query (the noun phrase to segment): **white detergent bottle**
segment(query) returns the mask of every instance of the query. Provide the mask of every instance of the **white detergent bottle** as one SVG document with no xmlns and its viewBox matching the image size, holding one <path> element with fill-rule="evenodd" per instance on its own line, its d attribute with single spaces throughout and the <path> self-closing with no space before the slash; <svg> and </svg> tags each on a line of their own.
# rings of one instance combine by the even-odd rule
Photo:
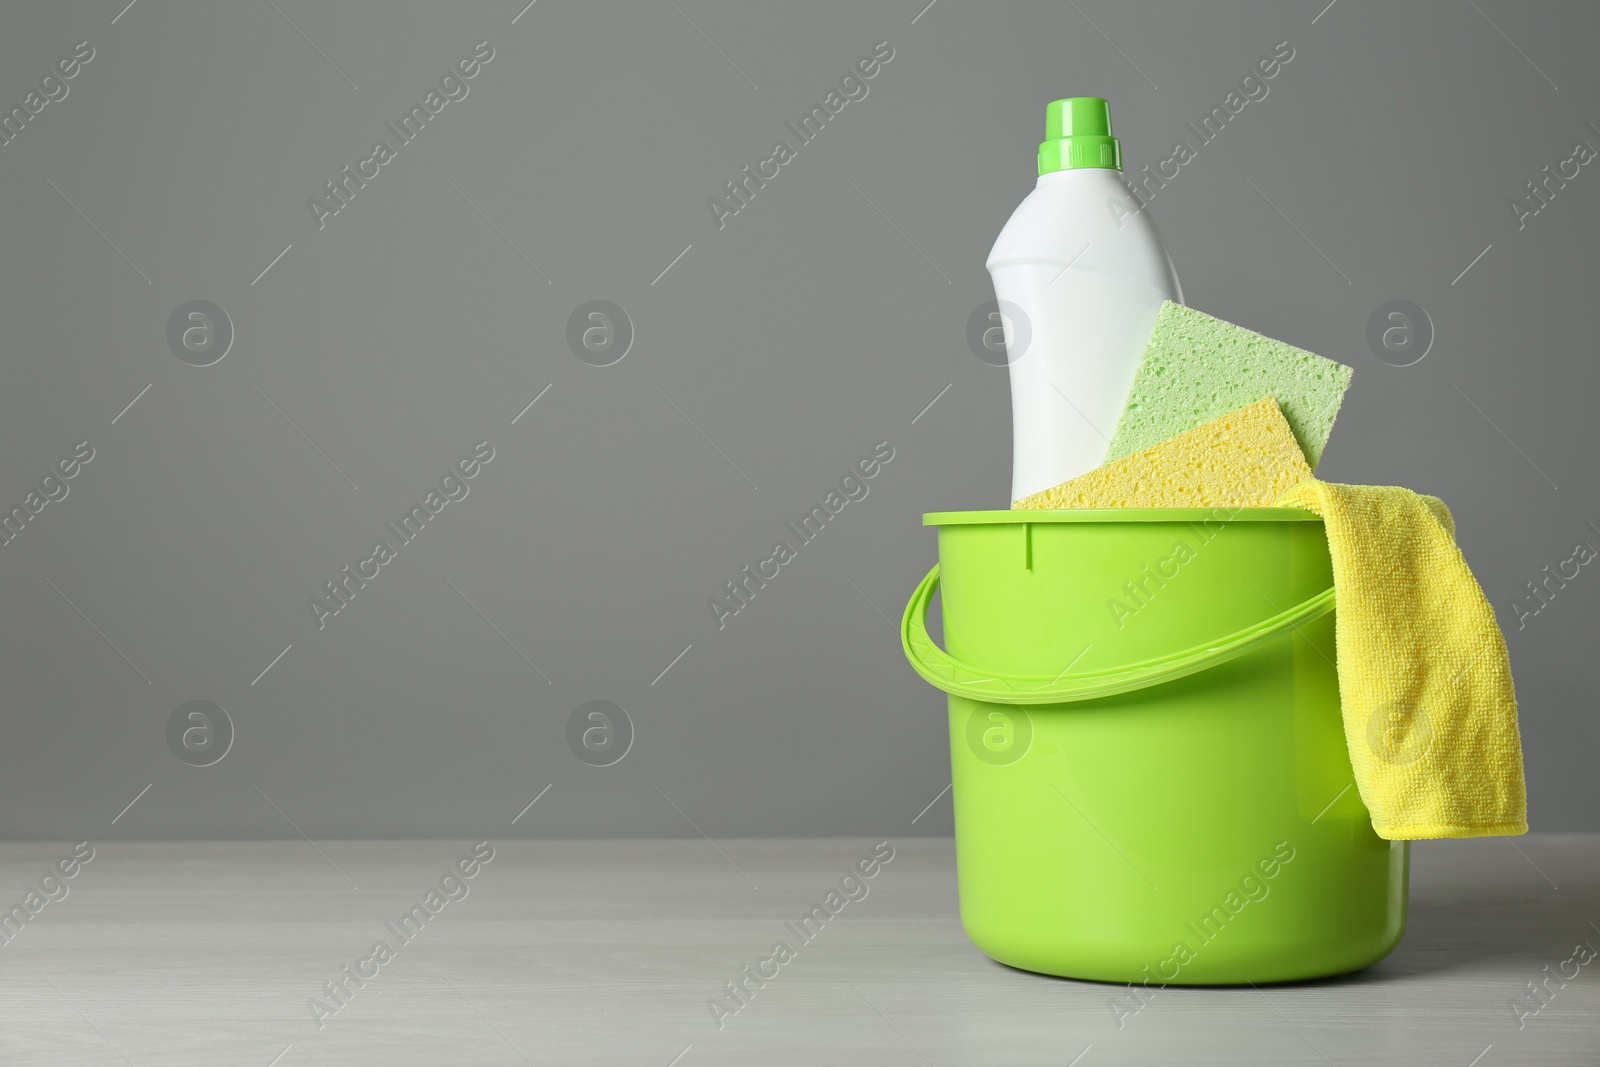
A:
<svg viewBox="0 0 1600 1067">
<path fill-rule="evenodd" d="M 1054 101 L 1047 106 L 1046 139 L 1040 146 L 1038 184 L 1010 217 L 987 259 L 997 298 L 1011 381 L 1014 440 L 1012 498 L 1014 502 L 1083 474 L 1103 464 L 1158 311 L 1164 301 L 1182 302 L 1181 288 L 1167 250 L 1144 205 L 1122 184 L 1120 143 L 1111 134 L 1108 103 L 1100 97 L 1078 97 Z"/>
</svg>

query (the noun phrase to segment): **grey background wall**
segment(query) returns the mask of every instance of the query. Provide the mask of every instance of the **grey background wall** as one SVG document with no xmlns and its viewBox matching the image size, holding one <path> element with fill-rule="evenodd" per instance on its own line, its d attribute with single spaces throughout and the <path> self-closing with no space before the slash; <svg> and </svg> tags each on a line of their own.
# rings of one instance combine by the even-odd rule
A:
<svg viewBox="0 0 1600 1067">
<path fill-rule="evenodd" d="M 1442 495 L 1455 509 L 1465 550 L 1506 625 L 1518 683 L 1535 828 L 1600 829 L 1594 757 L 1600 579 L 1586 569 L 1520 630 L 1512 603 L 1581 539 L 1599 547 L 1593 310 L 1600 181 L 1588 165 L 1520 226 L 1507 201 L 1583 142 L 1600 147 L 1595 13 L 1582 4 L 1231 3 L 671 3 L 229 3 L 102 0 L 5 6 L 0 41 L 0 106 L 15 108 L 83 40 L 94 55 L 0 150 L 1 504 L 13 508 L 81 441 L 94 456 L 0 553 L 6 736 L 0 748 L 0 833 L 14 837 L 430 836 L 949 833 L 943 700 L 908 671 L 891 621 L 934 554 L 922 511 L 1005 505 L 1010 463 L 1006 374 L 968 349 L 967 317 L 992 294 L 982 259 L 1028 188 L 1046 101 L 1067 94 L 1107 95 L 1131 170 L 1161 159 L 1281 41 L 1294 59 L 1150 202 L 1195 306 L 1347 363 L 1358 371 L 1320 474 L 1332 480 L 1403 484 Z M 895 457 L 781 576 L 719 630 L 706 603 L 881 441 Z M 760 159 L 881 40 L 894 51 L 868 88 L 720 230 L 706 200 Z M 321 629 L 307 602 L 358 560 L 480 440 L 494 458 Z M 358 161 L 481 40 L 494 57 L 322 227 L 307 202 Z M 1368 317 L 1395 298 L 1424 308 L 1436 336 L 1420 363 L 1391 367 L 1368 346 Z M 591 767 L 568 746 L 568 720 L 591 699 L 624 708 L 635 735 L 620 762 Z M 602 368 L 576 358 L 567 323 L 594 299 L 620 306 L 634 334 L 625 358 Z M 184 362 L 168 340 L 169 319 L 197 299 L 227 315 L 215 334 Z M 224 709 L 211 734 L 168 744 L 175 709 L 199 699 Z"/>
</svg>

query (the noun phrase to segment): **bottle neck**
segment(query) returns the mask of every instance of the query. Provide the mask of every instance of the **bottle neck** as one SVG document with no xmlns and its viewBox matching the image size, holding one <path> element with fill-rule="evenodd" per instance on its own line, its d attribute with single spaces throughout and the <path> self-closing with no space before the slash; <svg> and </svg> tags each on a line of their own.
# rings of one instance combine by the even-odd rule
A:
<svg viewBox="0 0 1600 1067">
<path fill-rule="evenodd" d="M 1050 185 L 1076 181 L 1081 182 L 1089 180 L 1103 180 L 1098 176 L 1109 175 L 1120 185 L 1123 183 L 1122 170 L 1113 168 L 1069 168 L 1038 175 L 1036 189 Z"/>
</svg>

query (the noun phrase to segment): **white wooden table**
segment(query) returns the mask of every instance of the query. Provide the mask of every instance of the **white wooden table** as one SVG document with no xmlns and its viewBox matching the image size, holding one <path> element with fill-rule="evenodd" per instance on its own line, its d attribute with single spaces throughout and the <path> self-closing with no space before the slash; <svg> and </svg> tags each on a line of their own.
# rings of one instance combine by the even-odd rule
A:
<svg viewBox="0 0 1600 1067">
<path fill-rule="evenodd" d="M 9 1064 L 285 1067 L 324 1064 L 622 1064 L 652 1067 L 716 1065 L 1097 1065 L 1108 1064 L 1437 1065 L 1600 1064 L 1600 959 L 1549 982 L 1546 1006 L 1518 1020 L 1512 1001 L 1531 1002 L 1526 983 L 1566 970 L 1578 944 L 1600 945 L 1600 835 L 1425 843 L 1414 848 L 1410 928 L 1398 951 L 1371 970 L 1341 979 L 1260 989 L 1165 989 L 1119 1029 L 1108 1003 L 1119 988 L 1036 976 L 993 964 L 966 941 L 957 921 L 952 842 L 902 838 L 861 899 L 849 902 L 719 1029 L 708 1004 L 781 941 L 802 944 L 785 925 L 806 914 L 873 845 L 873 840 L 496 841 L 494 858 L 430 903 L 425 896 L 473 842 L 96 843 L 94 859 L 34 898 L 38 914 L 11 922 L 0 950 L 0 1063 Z M 0 844 L 0 909 L 19 903 L 71 848 L 64 843 Z M 420 932 L 389 927 L 421 905 Z M 324 986 L 342 976 L 346 993 L 334 1000 Z M 377 941 L 393 949 L 387 961 L 372 956 Z M 373 976 L 344 977 L 346 964 Z"/>
</svg>

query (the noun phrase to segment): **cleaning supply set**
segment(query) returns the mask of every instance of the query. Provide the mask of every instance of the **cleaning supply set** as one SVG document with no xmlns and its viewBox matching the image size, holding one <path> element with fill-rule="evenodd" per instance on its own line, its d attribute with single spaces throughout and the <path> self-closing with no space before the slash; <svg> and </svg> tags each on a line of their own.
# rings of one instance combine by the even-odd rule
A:
<svg viewBox="0 0 1600 1067">
<path fill-rule="evenodd" d="M 1008 222 L 988 260 L 1003 315 L 1027 316 L 1009 360 L 1015 439 L 1011 510 L 932 513 L 940 559 L 912 596 L 902 620 L 902 646 L 915 671 L 947 693 L 961 917 L 970 938 L 993 959 L 1028 970 L 1101 981 L 1196 985 L 1295 980 L 1348 972 L 1382 959 L 1404 931 L 1410 839 L 1525 833 L 1525 798 L 1515 702 L 1504 638 L 1454 539 L 1453 521 L 1441 501 L 1398 487 L 1332 485 L 1313 477 L 1352 374 L 1350 368 L 1183 306 L 1177 277 L 1149 214 L 1120 181 L 1121 156 L 1104 99 L 1077 98 L 1050 103 L 1038 185 Z M 942 596 L 943 648 L 929 634 L 926 614 Z"/>
</svg>

